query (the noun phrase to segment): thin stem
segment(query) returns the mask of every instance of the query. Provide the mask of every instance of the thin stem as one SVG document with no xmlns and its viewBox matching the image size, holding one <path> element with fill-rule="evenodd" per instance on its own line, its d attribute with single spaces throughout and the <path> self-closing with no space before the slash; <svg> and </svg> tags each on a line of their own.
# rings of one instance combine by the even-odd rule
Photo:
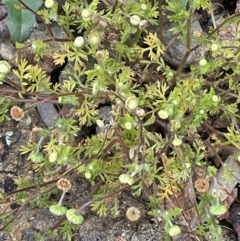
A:
<svg viewBox="0 0 240 241">
<path fill-rule="evenodd" d="M 163 42 L 163 19 L 162 4 L 162 0 L 158 0 L 158 6 L 159 16 L 158 20 L 159 34 L 159 38 L 162 44 Z"/>
<path fill-rule="evenodd" d="M 36 16 L 44 23 L 47 28 L 49 32 L 49 33 L 54 40 L 54 36 L 52 31 L 50 27 L 48 26 L 50 25 L 45 24 L 45 22 L 43 18 L 39 15 L 36 13 L 38 12 L 36 12 L 30 8 L 29 7 L 29 6 L 25 4 L 22 0 L 18 0 L 25 8 L 26 9 L 28 10 Z"/>
<path fill-rule="evenodd" d="M 118 4 L 118 0 L 115 0 L 114 4 L 112 8 L 111 13 L 112 15 L 114 13 L 116 9 Z"/>
</svg>

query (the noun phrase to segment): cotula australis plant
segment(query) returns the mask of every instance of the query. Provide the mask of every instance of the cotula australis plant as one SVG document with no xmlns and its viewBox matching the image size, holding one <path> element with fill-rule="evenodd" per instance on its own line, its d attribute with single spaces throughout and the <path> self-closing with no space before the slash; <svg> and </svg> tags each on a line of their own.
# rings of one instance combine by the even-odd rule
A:
<svg viewBox="0 0 240 241">
<path fill-rule="evenodd" d="M 197 168 L 204 170 L 206 176 L 214 176 L 217 170 L 208 160 L 209 149 L 222 161 L 218 154 L 220 148 L 231 150 L 233 156 L 239 159 L 239 93 L 240 89 L 238 75 L 239 44 L 234 38 L 231 43 L 227 41 L 220 41 L 217 31 L 221 26 L 205 35 L 201 33 L 193 35 L 190 30 L 192 14 L 199 8 L 210 9 L 212 4 L 208 1 L 166 1 L 163 5 L 161 1 L 115 1 L 112 5 L 104 0 L 105 8 L 99 8 L 100 0 L 95 0 L 90 3 L 77 0 L 66 1 L 63 7 L 64 14 L 57 15 L 57 2 L 47 0 L 44 8 L 36 13 L 47 25 L 53 22 L 60 24 L 69 38 L 62 41 L 62 48 L 53 55 L 55 65 L 61 65 L 68 61 L 69 69 L 64 71 L 67 77 L 63 83 L 52 84 L 46 72 L 37 65 L 28 64 L 26 60 L 20 60 L 17 69 L 13 70 L 19 81 L 19 96 L 22 102 L 34 102 L 26 97 L 37 95 L 46 101 L 71 106 L 71 113 L 66 117 L 57 117 L 53 128 L 35 129 L 40 140 L 26 143 L 21 149 L 21 154 L 28 154 L 28 158 L 36 175 L 35 184 L 23 177 L 14 179 L 19 188 L 15 201 L 24 206 L 28 203 L 46 208 L 55 215 L 62 215 L 61 221 L 48 230 L 47 234 L 51 236 L 57 235 L 54 228 L 58 228 L 65 238 L 71 239 L 73 228 L 84 221 L 83 209 L 89 206 L 101 216 L 110 214 L 114 216 L 120 215 L 119 196 L 123 190 L 129 189 L 137 196 L 147 193 L 150 210 L 148 214 L 165 219 L 166 239 L 181 234 L 181 229 L 202 237 L 206 234 L 201 219 L 211 224 L 211 232 L 215 232 L 215 240 L 221 240 L 221 231 L 217 225 L 215 206 L 222 206 L 219 196 L 207 194 L 203 197 L 192 186 L 190 190 L 204 200 L 199 205 L 195 199 L 191 208 L 195 209 L 200 221 L 197 230 L 175 225 L 173 221 L 184 213 L 184 206 L 180 205 L 168 210 L 163 210 L 160 204 L 164 200 L 173 200 L 184 189 Z M 169 10 L 167 18 L 177 23 L 175 28 L 170 30 L 179 38 L 183 38 L 186 44 L 187 51 L 177 71 L 172 70 L 163 59 L 166 47 L 163 40 L 161 19 L 165 9 Z M 74 182 L 76 176 L 81 176 L 90 182 L 94 188 L 84 202 L 77 201 L 70 209 L 62 205 L 65 194 Z M 104 121 L 98 116 L 99 104 L 106 101 L 111 104 L 111 118 L 108 128 L 94 135 L 85 137 L 79 143 L 78 134 L 87 126 L 105 126 Z M 183 76 L 182 71 L 188 55 L 195 49 L 205 45 L 207 54 L 201 57 L 198 64 L 191 66 L 191 71 Z M 48 41 L 61 41 L 53 37 L 49 26 L 50 39 L 46 41 L 38 40 L 31 43 L 36 59 L 42 58 L 48 47 Z M 6 95 L 0 98 L 0 114 L 6 119 L 6 111 L 15 99 Z M 218 130 L 209 123 L 215 117 L 228 123 L 224 132 Z M 56 193 L 55 183 L 63 193 L 57 204 L 50 198 L 52 193 Z M 198 45 L 190 49 L 192 38 L 197 38 Z M 150 31 L 150 25 L 158 25 L 160 29 L 156 32 Z M 39 189 L 29 196 L 28 190 L 36 188 L 36 182 Z M 228 171 L 228 178 L 233 177 L 232 172 Z M 234 21 L 234 17 L 229 17 L 229 21 Z M 5 227 L 10 222 L 6 218 Z M 210 204 L 203 208 L 202 203 Z M 19 48 L 25 45 L 17 43 Z M 207 139 L 202 134 L 207 132 Z M 7 78 L 2 79 L 7 82 Z"/>
</svg>

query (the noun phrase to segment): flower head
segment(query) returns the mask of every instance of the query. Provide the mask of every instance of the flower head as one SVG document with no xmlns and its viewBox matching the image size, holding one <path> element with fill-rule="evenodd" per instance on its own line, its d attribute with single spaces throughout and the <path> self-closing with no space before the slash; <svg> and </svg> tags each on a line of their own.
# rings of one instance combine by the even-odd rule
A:
<svg viewBox="0 0 240 241">
<path fill-rule="evenodd" d="M 18 121 L 22 120 L 24 116 L 24 112 L 21 108 L 17 106 L 13 106 L 10 111 L 11 116 L 14 120 Z"/>
<path fill-rule="evenodd" d="M 57 182 L 57 187 L 64 192 L 68 192 L 71 188 L 71 183 L 68 179 L 64 178 L 60 178 Z"/>
<path fill-rule="evenodd" d="M 198 192 L 202 193 L 207 192 L 209 188 L 209 184 L 208 180 L 207 180 L 204 178 L 198 178 L 195 182 L 195 187 Z"/>
<path fill-rule="evenodd" d="M 141 213 L 139 209 L 137 207 L 133 206 L 131 207 L 129 207 L 126 212 L 126 217 L 131 221 L 136 221 L 141 217 Z"/>
</svg>

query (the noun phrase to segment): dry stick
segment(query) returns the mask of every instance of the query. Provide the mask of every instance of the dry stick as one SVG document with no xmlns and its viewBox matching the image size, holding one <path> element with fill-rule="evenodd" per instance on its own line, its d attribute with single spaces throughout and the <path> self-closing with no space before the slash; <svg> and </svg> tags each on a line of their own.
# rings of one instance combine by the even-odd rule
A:
<svg viewBox="0 0 240 241">
<path fill-rule="evenodd" d="M 8 225 L 14 221 L 14 218 L 15 220 L 20 213 L 21 213 L 24 208 L 28 203 L 32 197 L 35 193 L 37 191 L 33 192 L 32 192 L 24 203 L 19 209 L 12 219 L 7 222 L 8 223 L 4 225 L 0 230 L 1 231 L 3 231 Z"/>
<path fill-rule="evenodd" d="M 118 4 L 118 0 L 115 0 L 113 7 L 111 11 L 111 13 L 112 15 L 115 11 Z"/>
<path fill-rule="evenodd" d="M 43 42 L 48 42 L 54 40 L 60 42 L 65 42 L 70 40 L 68 39 L 60 39 L 55 37 L 49 25 L 45 23 L 45 22 L 42 16 L 41 16 L 36 12 L 30 8 L 29 7 L 29 6 L 25 4 L 22 0 L 18 0 L 25 8 L 26 9 L 32 13 L 43 22 L 43 23 L 47 28 L 50 35 L 52 39 L 48 40 L 43 40 Z"/>
<path fill-rule="evenodd" d="M 163 42 L 163 21 L 162 6 L 162 0 L 158 0 L 158 5 L 159 17 L 158 21 L 159 33 L 159 38 L 162 44 Z"/>
</svg>

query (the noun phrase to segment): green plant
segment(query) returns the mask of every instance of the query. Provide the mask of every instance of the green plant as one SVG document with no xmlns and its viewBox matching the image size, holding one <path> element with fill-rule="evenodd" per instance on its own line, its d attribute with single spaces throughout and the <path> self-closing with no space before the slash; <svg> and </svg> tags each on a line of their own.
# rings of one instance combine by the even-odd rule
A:
<svg viewBox="0 0 240 241">
<path fill-rule="evenodd" d="M 165 222 L 166 238 L 180 234 L 181 228 L 173 221 L 185 213 L 184 207 L 177 206 L 164 211 L 161 206 L 162 200 L 174 200 L 184 189 L 197 168 L 204 170 L 206 175 L 215 176 L 216 170 L 208 155 L 210 150 L 222 162 L 218 154 L 219 149 L 231 150 L 233 155 L 239 156 L 239 112 L 238 105 L 240 101 L 239 68 L 240 44 L 234 38 L 232 42 L 220 40 L 216 29 L 205 36 L 197 34 L 193 36 L 190 30 L 192 13 L 200 8 L 210 8 L 210 1 L 204 1 L 185 1 L 166 1 L 165 5 L 143 0 L 111 5 L 106 4 L 106 9 L 98 9 L 99 0 L 95 0 L 88 4 L 78 0 L 66 1 L 63 7 L 65 14 L 56 15 L 57 3 L 49 9 L 44 9 L 37 12 L 47 24 L 57 19 L 69 38 L 63 41 L 61 51 L 55 52 L 53 56 L 56 65 L 62 65 L 67 58 L 70 69 L 64 73 L 69 77 L 62 83 L 52 84 L 46 72 L 37 65 L 28 64 L 26 60 L 21 60 L 13 72 L 19 80 L 19 98 L 14 99 L 7 93 L 0 101 L 0 120 L 4 120 L 10 104 L 19 101 L 36 105 L 40 103 L 36 100 L 27 98 L 36 95 L 43 101 L 72 106 L 74 112 L 67 118 L 56 118 L 54 130 L 47 128 L 38 130 L 39 141 L 35 143 L 28 143 L 20 149 L 22 154 L 27 154 L 37 175 L 36 184 L 28 183 L 24 178 L 15 180 L 19 187 L 16 198 L 20 204 L 29 204 L 49 208 L 52 213 L 63 216 L 61 223 L 49 229 L 49 234 L 55 235 L 52 231 L 58 227 L 65 238 L 71 240 L 73 228 L 84 221 L 82 210 L 89 206 L 101 216 L 111 214 L 116 217 L 119 212 L 118 198 L 123 190 L 131 189 L 134 195 L 139 196 L 143 192 L 151 194 L 148 200 L 150 208 L 150 215 L 163 218 Z M 65 190 L 58 204 L 49 199 L 51 194 L 56 192 L 55 184 L 60 178 L 65 177 L 74 181 L 75 174 L 82 176 L 92 184 L 93 190 L 83 203 L 76 202 L 76 207 L 67 209 L 62 203 Z M 224 209 L 218 197 L 207 194 L 199 195 L 192 185 L 191 190 L 202 200 L 198 204 L 196 199 L 191 208 L 195 210 L 199 223 L 196 230 L 187 230 L 194 235 L 203 236 L 207 234 L 203 229 L 202 219 L 206 222 L 216 241 L 221 239 L 221 231 L 217 225 L 216 208 Z M 168 18 L 176 23 L 176 27 L 170 30 L 179 38 L 183 39 L 188 50 L 175 73 L 164 61 L 163 56 L 166 50 L 161 31 L 161 17 L 166 9 Z M 112 108 L 110 125 L 108 129 L 95 135 L 85 137 L 81 143 L 76 143 L 78 134 L 85 126 L 104 125 L 103 121 L 98 119 L 99 105 L 103 98 L 110 102 Z M 202 46 L 206 46 L 206 54 L 199 60 L 199 64 L 191 65 L 191 71 L 185 75 L 181 74 L 190 52 Z M 35 59 L 41 59 L 48 47 L 49 41 L 61 41 L 53 37 L 50 29 L 48 41 L 34 41 L 31 45 L 35 52 Z M 219 130 L 212 124 L 214 117 L 228 124 L 224 131 Z M 146 22 L 150 25 L 158 25 L 160 30 L 153 33 L 146 27 Z M 226 179 L 235 178 L 230 169 L 226 168 Z M 219 28 L 228 22 L 234 22 L 235 16 L 230 16 Z M 32 193 L 30 202 L 27 190 L 40 188 Z M 191 49 L 192 37 L 198 44 Z M 44 183 L 46 176 L 51 180 Z M 91 60 L 93 65 L 87 63 Z M 77 36 L 73 34 L 75 29 Z"/>
</svg>

